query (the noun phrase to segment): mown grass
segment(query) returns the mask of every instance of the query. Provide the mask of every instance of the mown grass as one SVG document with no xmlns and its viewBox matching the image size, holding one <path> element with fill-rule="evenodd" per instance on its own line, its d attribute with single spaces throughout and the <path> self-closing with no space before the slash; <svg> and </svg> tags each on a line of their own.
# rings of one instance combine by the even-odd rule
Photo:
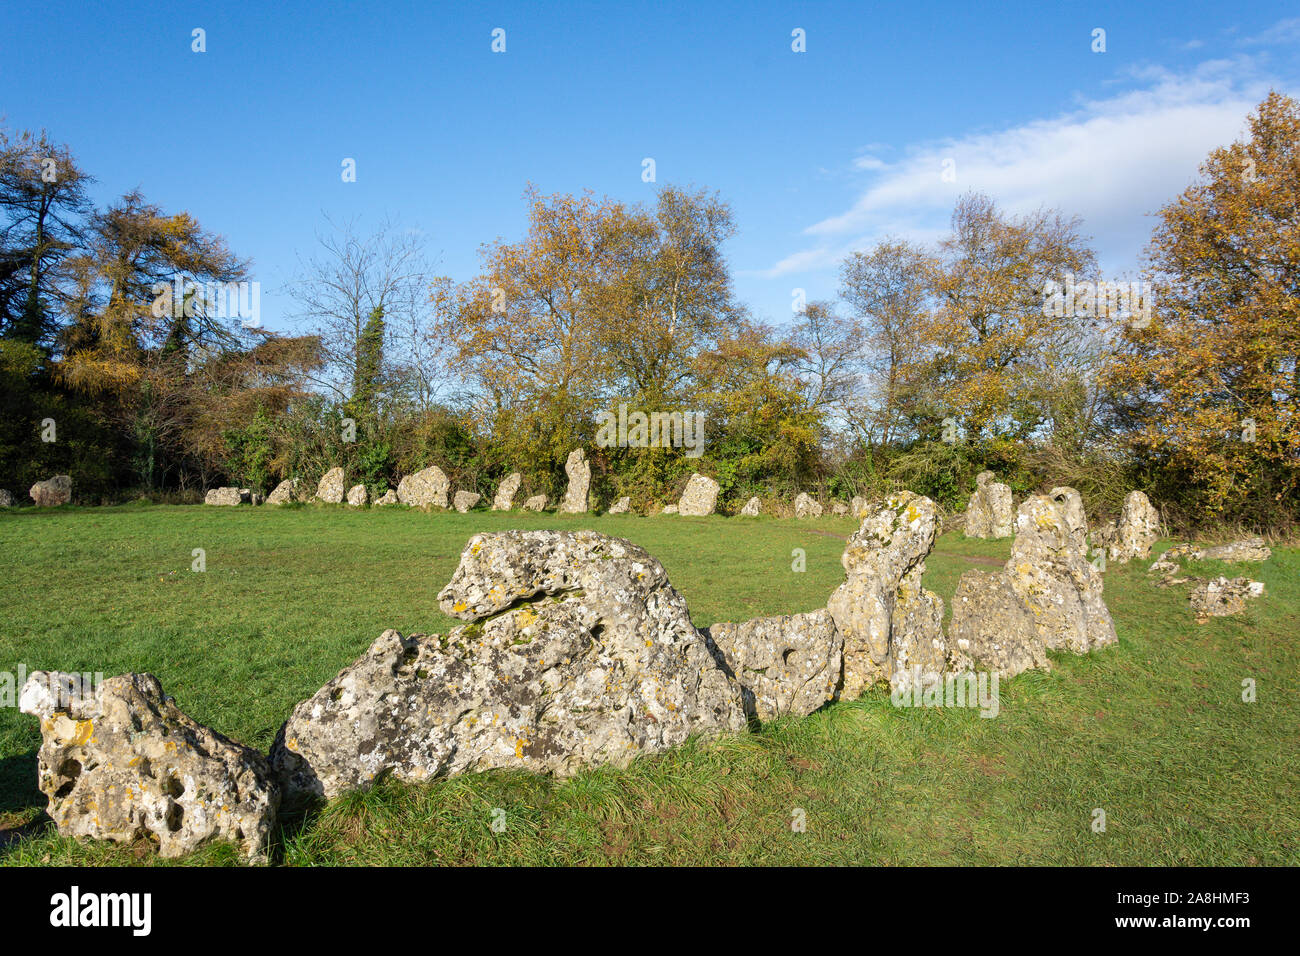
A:
<svg viewBox="0 0 1300 956">
<path fill-rule="evenodd" d="M 1244 573 L 1266 582 L 1268 593 L 1241 617 L 1195 625 L 1182 588 L 1156 589 L 1142 562 L 1108 569 L 1105 592 L 1120 636 L 1119 646 L 1085 657 L 1053 655 L 1053 670 L 1002 683 L 998 717 L 984 720 L 975 710 L 894 708 L 885 691 L 764 727 L 760 733 L 702 743 L 638 760 L 629 770 L 595 769 L 563 782 L 512 771 L 472 775 L 418 787 L 389 783 L 342 798 L 313 817 L 283 820 L 273 858 L 282 864 L 1294 864 L 1300 861 L 1297 767 L 1300 763 L 1300 550 L 1279 548 L 1263 566 L 1188 565 L 1193 574 Z M 264 751 L 291 709 L 359 655 L 384 628 L 432 632 L 452 626 L 435 604 L 468 536 L 483 529 L 587 527 L 631 539 L 661 559 L 699 624 L 819 608 L 844 575 L 838 560 L 853 521 L 497 514 L 426 514 L 395 508 L 361 512 L 319 507 L 215 509 L 199 507 L 126 506 L 0 513 L 0 669 L 155 672 L 186 713 Z M 119 847 L 60 839 L 42 813 L 44 798 L 35 790 L 36 721 L 0 708 L 0 828 L 9 828 L 0 862 L 23 865 L 160 863 L 147 845 Z M 1009 545 L 943 536 L 928 564 L 927 584 L 949 600 L 963 570 L 999 566 Z M 237 864 L 231 848 L 218 845 L 180 863 Z M 1242 702 L 1244 678 L 1256 680 L 1258 702 Z M 206 572 L 190 571 L 195 547 L 205 550 Z M 806 553 L 806 572 L 792 571 L 796 547 Z M 1106 832 L 1092 830 L 1096 808 L 1106 811 Z M 807 827 L 792 828 L 799 809 Z"/>
</svg>

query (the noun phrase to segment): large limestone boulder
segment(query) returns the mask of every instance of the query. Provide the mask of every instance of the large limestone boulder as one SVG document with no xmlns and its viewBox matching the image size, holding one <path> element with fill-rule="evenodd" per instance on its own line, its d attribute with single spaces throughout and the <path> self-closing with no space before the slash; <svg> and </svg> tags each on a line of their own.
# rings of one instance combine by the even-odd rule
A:
<svg viewBox="0 0 1300 956">
<path fill-rule="evenodd" d="M 236 506 L 250 502 L 250 496 L 247 490 L 233 487 L 222 487 L 208 490 L 205 496 L 204 504 L 214 506 Z"/>
<path fill-rule="evenodd" d="M 384 633 L 363 656 L 293 712 L 272 749 L 271 761 L 284 786 L 286 804 L 296 805 L 362 785 L 385 773 L 411 781 L 497 766 L 565 774 L 596 764 L 626 765 L 634 756 L 675 746 L 694 733 L 742 732 L 747 724 L 739 685 L 718 665 L 705 638 L 692 626 L 687 608 L 658 561 L 632 543 L 592 532 L 510 531 L 473 536 L 439 602 L 444 612 L 470 622 L 442 636 Z"/>
<path fill-rule="evenodd" d="M 301 479 L 295 478 L 281 481 L 265 500 L 267 505 L 282 505 L 305 500 L 305 494 L 301 488 Z"/>
<path fill-rule="evenodd" d="M 346 504 L 352 507 L 363 507 L 367 504 L 369 497 L 367 489 L 364 484 L 357 484 L 348 490 L 346 497 Z"/>
<path fill-rule="evenodd" d="M 714 513 L 720 488 L 719 484 L 713 479 L 695 472 L 688 482 L 678 502 L 678 512 L 685 516 L 706 516 Z"/>
<path fill-rule="evenodd" d="M 568 479 L 568 485 L 558 509 L 561 513 L 586 513 L 589 509 L 589 492 L 591 473 L 590 464 L 585 459 L 585 454 L 580 447 L 570 453 L 566 462 L 565 469 Z"/>
<path fill-rule="evenodd" d="M 468 513 L 481 499 L 481 494 L 464 490 L 456 491 L 453 501 L 453 505 L 456 511 L 460 513 Z"/>
<path fill-rule="evenodd" d="M 104 680 L 97 689 L 86 686 L 77 675 L 37 671 L 23 687 L 20 710 L 38 717 L 43 741 L 38 754 L 38 785 L 48 799 L 48 812 L 62 835 L 129 843 L 143 837 L 156 837 L 163 857 L 178 857 L 212 841 L 233 841 L 249 860 L 264 860 L 279 801 L 278 789 L 263 756 L 196 722 L 181 712 L 153 674 L 129 674 Z"/>
<path fill-rule="evenodd" d="M 823 507 L 817 500 L 805 493 L 800 493 L 796 498 L 794 504 L 795 517 L 800 519 L 816 517 L 820 517 L 823 513 Z"/>
<path fill-rule="evenodd" d="M 539 512 L 544 511 L 547 506 L 548 500 L 546 494 L 540 494 L 529 497 L 525 502 L 523 506 L 524 510 Z"/>
<path fill-rule="evenodd" d="M 757 516 L 761 515 L 761 502 L 759 498 L 755 496 L 749 499 L 739 512 L 740 516 Z"/>
<path fill-rule="evenodd" d="M 624 514 L 630 511 L 630 496 L 622 496 L 608 510 L 607 514 Z"/>
<path fill-rule="evenodd" d="M 718 623 L 705 630 L 728 669 L 743 688 L 747 712 L 764 721 L 787 715 L 803 716 L 812 713 L 834 697 L 841 670 L 842 643 L 829 612 L 823 609 L 814 612 L 757 619 L 741 623 Z"/>
<path fill-rule="evenodd" d="M 831 596 L 827 607 L 844 642 L 844 677 L 841 697 L 852 700 L 877 681 L 896 679 L 906 687 L 915 668 L 936 665 L 942 654 L 941 642 L 942 600 L 920 586 L 927 556 L 933 546 L 940 525 L 937 508 L 932 500 L 905 491 L 889 497 L 877 511 L 864 518 L 858 531 L 849 538 L 841 560 L 848 578 Z"/>
<path fill-rule="evenodd" d="M 70 504 L 72 489 L 72 479 L 66 475 L 56 475 L 48 479 L 37 482 L 29 489 L 29 495 L 38 507 L 49 507 Z"/>
<path fill-rule="evenodd" d="M 965 534 L 969 537 L 992 539 L 1012 537 L 1015 533 L 1015 518 L 1012 494 L 1009 486 L 995 481 L 992 472 L 986 471 L 977 476 L 977 489 L 969 500 L 965 515 Z"/>
<path fill-rule="evenodd" d="M 1005 572 L 984 573 L 975 569 L 963 573 L 953 600 L 949 639 L 954 659 L 963 661 L 969 669 L 997 673 L 1000 678 L 1007 678 L 1029 669 L 1051 669 L 1046 648 L 1027 605 L 1018 596 Z"/>
<path fill-rule="evenodd" d="M 346 491 L 345 474 L 342 468 L 337 466 L 328 470 L 319 481 L 314 499 L 329 504 L 341 504 L 344 500 Z"/>
<path fill-rule="evenodd" d="M 1117 563 L 1125 563 L 1134 558 L 1146 559 L 1150 557 L 1152 546 L 1159 537 L 1160 525 L 1160 516 L 1143 492 L 1134 490 L 1126 496 L 1119 519 L 1106 544 L 1108 559 Z"/>
<path fill-rule="evenodd" d="M 401 503 L 414 507 L 431 507 L 448 508 L 449 479 L 438 466 L 431 466 L 414 474 L 402 477 L 397 490 L 397 497 Z"/>
<path fill-rule="evenodd" d="M 502 480 L 494 497 L 491 510 L 496 511 L 508 511 L 512 509 L 514 500 L 522 481 L 522 474 L 515 471 Z"/>
<path fill-rule="evenodd" d="M 1049 495 L 1033 495 L 1020 505 L 1017 517 L 1017 534 L 1005 570 L 1013 590 L 1030 611 L 1046 648 L 1084 653 L 1116 642 L 1115 628 L 1103 599 L 1102 574 L 1087 560 L 1087 525 L 1080 495 L 1072 488 L 1054 488 Z"/>
</svg>

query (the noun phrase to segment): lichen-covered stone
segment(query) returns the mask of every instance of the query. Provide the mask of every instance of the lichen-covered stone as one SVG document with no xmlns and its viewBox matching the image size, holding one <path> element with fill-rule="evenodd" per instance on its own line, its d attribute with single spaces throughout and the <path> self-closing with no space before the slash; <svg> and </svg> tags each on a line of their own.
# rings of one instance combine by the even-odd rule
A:
<svg viewBox="0 0 1300 956">
<path fill-rule="evenodd" d="M 1046 648 L 1028 608 L 1015 592 L 1005 572 L 984 573 L 975 569 L 963 573 L 953 600 L 948 642 L 954 659 L 964 665 L 958 668 L 994 672 L 1003 679 L 1030 669 L 1051 669 Z"/>
<path fill-rule="evenodd" d="M 29 490 L 29 495 L 37 507 L 51 507 L 69 504 L 71 500 L 72 488 L 72 479 L 67 475 L 56 475 L 48 479 L 36 482 Z"/>
<path fill-rule="evenodd" d="M 481 495 L 477 493 L 464 490 L 456 491 L 453 501 L 453 506 L 455 510 L 461 513 L 466 513 L 472 509 L 481 499 Z"/>
<path fill-rule="evenodd" d="M 1047 648 L 1084 653 L 1116 642 L 1115 628 L 1103 599 L 1102 574 L 1087 560 L 1087 524 L 1080 496 L 1073 488 L 1054 488 L 1050 495 L 1032 495 L 1018 508 L 1017 533 L 1005 571 L 1013 589 L 1032 615 L 1039 634 Z"/>
<path fill-rule="evenodd" d="M 761 513 L 761 502 L 759 498 L 755 496 L 750 498 L 738 513 L 742 516 L 759 516 Z"/>
<path fill-rule="evenodd" d="M 630 508 L 630 496 L 622 496 L 608 510 L 607 514 L 624 514 L 629 512 Z"/>
<path fill-rule="evenodd" d="M 1015 534 L 1015 518 L 1012 494 L 1009 486 L 994 481 L 994 474 L 988 470 L 977 476 L 977 489 L 969 500 L 965 515 L 964 533 L 969 537 L 996 539 L 1011 537 Z"/>
<path fill-rule="evenodd" d="M 431 466 L 416 473 L 402 478 L 397 489 L 397 497 L 400 502 L 409 506 L 426 508 L 430 507 L 447 508 L 450 485 L 449 479 L 438 466 Z"/>
<path fill-rule="evenodd" d="M 395 490 L 390 488 L 385 491 L 383 495 L 373 501 L 373 505 L 377 507 L 401 503 Z"/>
<path fill-rule="evenodd" d="M 346 497 L 346 504 L 352 507 L 364 507 L 367 503 L 369 497 L 367 487 L 363 484 L 357 484 L 348 490 Z"/>
<path fill-rule="evenodd" d="M 508 511 L 512 509 L 514 500 L 522 481 L 522 475 L 515 471 L 502 480 L 494 497 L 491 510 L 496 511 Z"/>
<path fill-rule="evenodd" d="M 570 453 L 566 461 L 565 468 L 568 484 L 558 509 L 560 513 L 586 513 L 589 509 L 589 493 L 591 474 L 590 464 L 586 461 L 583 449 L 577 448 Z"/>
<path fill-rule="evenodd" d="M 1231 579 L 1221 576 L 1214 579 L 1200 582 L 1189 594 L 1189 603 L 1199 619 L 1235 615 L 1245 610 L 1247 600 L 1261 597 L 1265 590 L 1264 584 L 1245 577 Z"/>
<path fill-rule="evenodd" d="M 546 494 L 540 494 L 529 497 L 525 502 L 523 506 L 523 510 L 539 512 L 544 511 L 547 506 L 548 500 Z"/>
<path fill-rule="evenodd" d="M 231 487 L 222 487 L 209 490 L 205 495 L 204 504 L 212 506 L 236 506 L 249 502 L 250 498 L 247 490 Z"/>
<path fill-rule="evenodd" d="M 746 725 L 740 686 L 720 667 L 659 562 L 632 543 L 592 532 L 513 531 L 476 535 L 468 542 L 452 580 L 438 595 L 443 612 L 471 622 L 440 637 L 385 632 L 366 654 L 294 711 L 278 737 L 271 760 L 285 787 L 286 800 L 294 805 L 363 785 L 386 771 L 407 781 L 498 766 L 566 774 L 597 763 L 623 766 L 635 756 L 681 744 L 690 734 L 742 731 Z"/>
<path fill-rule="evenodd" d="M 1152 546 L 1159 537 L 1160 523 L 1159 515 L 1143 492 L 1134 490 L 1126 496 L 1120 517 L 1113 530 L 1098 537 L 1098 543 L 1105 545 L 1108 559 L 1117 563 L 1126 563 L 1134 558 L 1145 559 L 1150 556 Z"/>
<path fill-rule="evenodd" d="M 341 504 L 344 500 L 346 489 L 344 469 L 336 466 L 328 470 L 320 479 L 315 494 L 315 500 L 330 504 Z"/>
<path fill-rule="evenodd" d="M 866 497 L 858 496 L 854 496 L 850 502 L 849 513 L 856 519 L 860 519 L 866 516 L 869 512 L 871 504 Z"/>
<path fill-rule="evenodd" d="M 795 517 L 800 519 L 816 517 L 820 517 L 823 513 L 823 507 L 817 500 L 805 493 L 800 493 L 796 498 L 794 504 Z"/>
<path fill-rule="evenodd" d="M 95 689 L 84 686 L 76 675 L 38 671 L 32 674 L 21 694 L 20 709 L 40 718 L 42 743 L 38 756 L 38 785 L 48 798 L 48 812 L 62 835 L 128 843 L 143 837 L 156 837 L 162 857 L 177 857 L 215 840 L 235 842 L 249 860 L 264 860 L 279 801 L 278 789 L 263 756 L 196 722 L 181 712 L 153 674 L 129 674 L 108 679 Z"/>
<path fill-rule="evenodd" d="M 301 489 L 302 480 L 295 478 L 281 481 L 266 499 L 266 505 L 281 505 L 305 500 L 305 496 Z"/>
<path fill-rule="evenodd" d="M 714 513 L 720 488 L 719 484 L 711 478 L 695 472 L 688 482 L 678 502 L 678 512 L 685 516 L 706 516 Z"/>
<path fill-rule="evenodd" d="M 747 712 L 764 721 L 787 715 L 803 716 L 812 713 L 834 697 L 841 671 L 842 643 L 829 612 L 823 609 L 813 612 L 756 619 L 741 623 L 717 623 L 706 630 L 726 666 L 743 688 Z"/>
</svg>

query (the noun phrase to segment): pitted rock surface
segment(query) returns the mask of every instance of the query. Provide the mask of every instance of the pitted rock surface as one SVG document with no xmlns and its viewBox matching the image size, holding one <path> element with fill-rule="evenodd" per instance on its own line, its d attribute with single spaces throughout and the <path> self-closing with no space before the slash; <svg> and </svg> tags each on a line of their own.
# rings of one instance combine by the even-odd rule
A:
<svg viewBox="0 0 1300 956">
<path fill-rule="evenodd" d="M 805 518 L 820 517 L 823 513 L 823 507 L 817 500 L 805 493 L 800 493 L 796 498 L 794 504 L 795 518 Z"/>
<path fill-rule="evenodd" d="M 266 499 L 266 505 L 282 505 L 306 500 L 306 495 L 301 489 L 301 479 L 295 478 L 281 481 Z"/>
<path fill-rule="evenodd" d="M 363 507 L 368 503 L 369 497 L 368 490 L 364 484 L 357 484 L 348 490 L 346 497 L 346 504 L 352 507 Z"/>
<path fill-rule="evenodd" d="M 1104 536 L 1108 559 L 1118 563 L 1126 563 L 1134 558 L 1145 559 L 1150 556 L 1152 546 L 1159 537 L 1160 523 L 1159 515 L 1143 492 L 1134 490 L 1127 495 L 1119 519 L 1112 532 Z"/>
<path fill-rule="evenodd" d="M 975 569 L 962 573 L 952 605 L 949 640 L 954 659 L 964 662 L 960 669 L 995 672 L 1005 679 L 1029 669 L 1050 669 L 1050 662 L 1031 613 L 1015 592 L 1005 572 L 984 573 Z"/>
<path fill-rule="evenodd" d="M 977 489 L 969 500 L 965 515 L 964 531 L 967 536 L 988 539 L 1009 538 L 1015 534 L 1015 516 L 1011 489 L 1007 485 L 994 481 L 994 474 L 988 470 L 977 476 Z"/>
<path fill-rule="evenodd" d="M 741 623 L 719 623 L 711 626 L 706 631 L 726 665 L 745 690 L 746 710 L 764 721 L 787 715 L 803 716 L 812 713 L 834 697 L 841 671 L 842 643 L 829 612 L 823 609 L 813 612 L 756 619 Z"/>
<path fill-rule="evenodd" d="M 36 482 L 29 490 L 29 495 L 37 507 L 49 507 L 70 504 L 72 491 L 72 479 L 67 475 L 56 475 L 48 479 Z"/>
<path fill-rule="evenodd" d="M 522 481 L 522 475 L 516 471 L 503 479 L 499 486 L 491 507 L 492 511 L 508 511 L 513 508 L 514 498 L 517 493 Z"/>
<path fill-rule="evenodd" d="M 759 498 L 755 496 L 750 498 L 739 512 L 740 516 L 757 516 L 761 515 L 761 502 Z"/>
<path fill-rule="evenodd" d="M 337 466 L 328 470 L 319 481 L 314 499 L 329 504 L 342 504 L 346 494 L 345 474 L 342 468 Z"/>
<path fill-rule="evenodd" d="M 720 488 L 719 484 L 711 478 L 695 472 L 688 482 L 678 502 L 678 512 L 685 516 L 706 516 L 714 513 Z"/>
<path fill-rule="evenodd" d="M 449 479 L 438 466 L 431 466 L 416 473 L 402 478 L 397 489 L 398 501 L 412 507 L 431 507 L 448 508 Z"/>
<path fill-rule="evenodd" d="M 591 476 L 591 468 L 582 449 L 578 447 L 570 453 L 566 461 L 565 469 L 568 480 L 568 485 L 559 506 L 559 513 L 586 513 L 589 509 L 589 492 Z"/>
<path fill-rule="evenodd" d="M 467 513 L 480 501 L 482 496 L 478 493 L 472 492 L 465 490 L 456 491 L 453 501 L 453 505 L 456 511 L 460 513 Z"/>
<path fill-rule="evenodd" d="M 42 744 L 38 756 L 38 784 L 49 800 L 48 812 L 62 835 L 128 843 L 148 835 L 157 838 L 162 857 L 178 857 L 213 841 L 233 841 L 249 860 L 263 860 L 279 802 L 278 788 L 263 756 L 196 722 L 181 712 L 153 674 L 129 674 L 104 680 L 98 688 L 88 688 L 77 675 L 38 671 L 25 683 L 20 700 L 21 711 L 40 717 Z"/>
</svg>

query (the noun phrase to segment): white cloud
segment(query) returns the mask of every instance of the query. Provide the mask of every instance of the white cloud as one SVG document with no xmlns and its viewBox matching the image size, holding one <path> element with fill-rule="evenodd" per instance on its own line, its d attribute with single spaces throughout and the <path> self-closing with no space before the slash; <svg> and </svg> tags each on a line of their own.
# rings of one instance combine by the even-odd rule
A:
<svg viewBox="0 0 1300 956">
<path fill-rule="evenodd" d="M 922 241 L 943 234 L 955 199 L 969 189 L 989 194 L 1009 213 L 1022 214 L 1046 205 L 1081 217 L 1107 272 L 1133 270 L 1152 230 L 1151 215 L 1190 184 L 1210 150 L 1241 137 L 1247 115 L 1267 93 L 1268 84 L 1257 78 L 1253 59 L 1210 60 L 1188 75 L 1150 67 L 1127 74 L 1122 81 L 1142 85 L 1108 98 L 1085 101 L 1059 116 L 993 132 L 981 132 L 910 146 L 897 161 L 887 162 L 870 155 L 858 156 L 852 166 L 869 180 L 850 208 L 804 228 L 809 245 L 788 255 L 760 274 L 770 278 L 834 266 L 849 250 L 866 248 L 890 233 Z M 943 160 L 955 159 L 956 182 L 943 182 Z"/>
</svg>

